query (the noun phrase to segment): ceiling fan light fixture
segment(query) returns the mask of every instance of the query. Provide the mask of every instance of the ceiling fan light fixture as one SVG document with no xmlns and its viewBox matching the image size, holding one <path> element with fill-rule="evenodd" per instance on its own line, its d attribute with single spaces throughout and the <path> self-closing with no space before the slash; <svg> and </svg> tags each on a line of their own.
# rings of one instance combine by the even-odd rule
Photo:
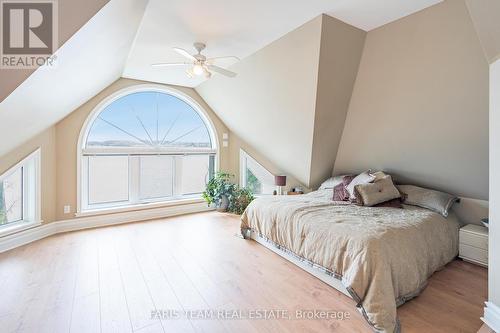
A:
<svg viewBox="0 0 500 333">
<path fill-rule="evenodd" d="M 201 54 L 201 51 L 205 49 L 206 45 L 203 43 L 194 43 L 194 46 L 198 53 L 193 55 L 184 49 L 176 47 L 173 48 L 175 52 L 189 60 L 189 62 L 167 63 L 160 63 L 152 64 L 153 67 L 165 67 L 182 66 L 187 65 L 188 67 L 186 73 L 189 78 L 199 77 L 203 76 L 208 79 L 212 76 L 213 72 L 220 74 L 227 77 L 235 77 L 236 73 L 221 67 L 214 65 L 214 61 L 218 59 L 230 58 L 238 60 L 240 58 L 233 56 L 228 56 L 216 57 L 207 59 L 205 55 Z"/>
<path fill-rule="evenodd" d="M 195 75 L 199 76 L 203 75 L 205 71 L 202 65 L 198 63 L 193 66 L 192 70 Z"/>
</svg>

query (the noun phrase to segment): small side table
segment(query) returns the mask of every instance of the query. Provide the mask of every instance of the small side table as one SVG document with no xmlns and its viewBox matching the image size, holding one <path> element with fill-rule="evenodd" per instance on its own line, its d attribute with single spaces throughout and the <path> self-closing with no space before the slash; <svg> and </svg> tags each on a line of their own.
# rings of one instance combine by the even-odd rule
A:
<svg viewBox="0 0 500 333">
<path fill-rule="evenodd" d="M 299 192 L 289 191 L 288 190 L 287 195 L 300 195 L 305 193 L 303 192 Z"/>
<path fill-rule="evenodd" d="M 488 265 L 488 228 L 479 225 L 469 224 L 460 229 L 459 234 L 459 257 L 466 261 L 481 265 L 487 267 Z"/>
</svg>

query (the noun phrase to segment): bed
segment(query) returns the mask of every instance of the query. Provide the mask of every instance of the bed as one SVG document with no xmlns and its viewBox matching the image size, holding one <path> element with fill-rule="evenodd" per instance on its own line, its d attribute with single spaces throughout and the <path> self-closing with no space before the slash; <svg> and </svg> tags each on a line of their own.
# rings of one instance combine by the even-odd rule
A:
<svg viewBox="0 0 500 333">
<path fill-rule="evenodd" d="M 252 238 L 307 270 L 354 299 L 358 308 L 372 328 L 377 332 L 400 332 L 400 327 L 396 314 L 396 308 L 417 295 L 423 290 L 429 277 L 457 256 L 459 223 L 456 217 L 452 214 L 446 218 L 435 212 L 419 207 L 403 205 L 403 209 L 359 206 L 343 202 L 331 201 L 332 190 L 319 190 L 306 195 L 261 197 L 253 201 L 242 215 L 241 230 L 244 238 Z"/>
</svg>

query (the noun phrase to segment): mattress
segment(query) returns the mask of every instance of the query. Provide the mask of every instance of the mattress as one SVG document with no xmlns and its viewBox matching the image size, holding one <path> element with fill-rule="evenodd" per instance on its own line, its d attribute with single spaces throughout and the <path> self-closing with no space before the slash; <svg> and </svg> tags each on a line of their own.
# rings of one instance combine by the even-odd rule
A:
<svg viewBox="0 0 500 333">
<path fill-rule="evenodd" d="M 458 253 L 458 233 L 460 225 L 453 213 L 447 218 L 424 208 L 404 205 L 404 209 L 379 207 L 364 207 L 331 200 L 332 190 L 319 190 L 306 195 L 292 196 L 272 196 L 258 198 L 249 205 L 242 216 L 241 228 L 243 236 L 251 230 L 294 254 L 326 269 L 339 279 L 356 302 L 358 309 L 376 332 L 399 332 L 400 328 L 396 313 L 397 306 L 418 295 L 425 286 L 428 278 L 436 271 L 455 258 Z"/>
</svg>

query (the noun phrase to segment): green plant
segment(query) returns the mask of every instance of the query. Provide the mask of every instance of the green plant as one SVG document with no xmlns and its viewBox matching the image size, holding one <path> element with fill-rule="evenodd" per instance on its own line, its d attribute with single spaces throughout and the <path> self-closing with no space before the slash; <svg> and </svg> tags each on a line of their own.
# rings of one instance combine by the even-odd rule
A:
<svg viewBox="0 0 500 333">
<path fill-rule="evenodd" d="M 256 176 L 252 173 L 250 169 L 247 168 L 246 173 L 247 171 L 247 174 L 246 187 L 251 190 L 252 193 L 261 193 L 262 189 L 262 185 L 261 183 Z"/>
<path fill-rule="evenodd" d="M 254 198 L 251 190 L 247 188 L 238 188 L 234 190 L 229 199 L 229 211 L 236 214 L 241 215 L 249 204 Z"/>
<path fill-rule="evenodd" d="M 206 190 L 202 194 L 203 197 L 208 204 L 209 205 L 213 204 L 219 208 L 222 202 L 222 198 L 225 196 L 229 202 L 228 211 L 237 214 L 242 214 L 248 205 L 254 198 L 251 188 L 240 188 L 237 184 L 231 183 L 231 179 L 235 176 L 225 172 L 217 172 L 214 177 L 209 180 L 206 186 Z"/>
<path fill-rule="evenodd" d="M 226 196 L 229 200 L 234 190 L 238 187 L 230 181 L 233 175 L 225 172 L 217 172 L 214 177 L 209 180 L 206 186 L 206 190 L 202 194 L 203 197 L 208 204 L 208 205 L 215 204 L 216 208 L 220 206 L 223 196 Z"/>
</svg>

